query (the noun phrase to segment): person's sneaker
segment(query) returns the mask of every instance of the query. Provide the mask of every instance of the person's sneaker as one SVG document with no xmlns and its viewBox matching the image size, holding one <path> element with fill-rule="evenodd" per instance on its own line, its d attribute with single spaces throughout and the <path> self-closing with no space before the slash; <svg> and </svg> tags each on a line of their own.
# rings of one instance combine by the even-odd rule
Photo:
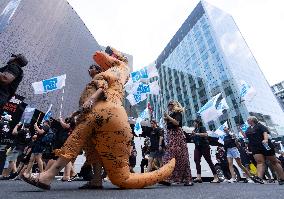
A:
<svg viewBox="0 0 284 199">
<path fill-rule="evenodd" d="M 271 179 L 267 181 L 269 182 L 267 183 L 275 183 L 275 180 Z"/>
<path fill-rule="evenodd" d="M 243 183 L 248 183 L 248 179 L 244 179 Z"/>
<path fill-rule="evenodd" d="M 229 180 L 228 179 L 228 183 L 236 183 L 237 182 L 236 179 L 232 178 Z"/>
<path fill-rule="evenodd" d="M 260 178 L 257 176 L 255 176 L 251 178 L 255 183 L 265 184 L 264 183 L 264 181 Z"/>
<path fill-rule="evenodd" d="M 254 183 L 254 181 L 253 180 L 249 178 L 250 179 L 246 179 L 247 181 L 247 183 Z"/>
<path fill-rule="evenodd" d="M 284 185 L 284 180 L 278 180 L 279 185 Z"/>
<path fill-rule="evenodd" d="M 18 175 L 18 173 L 16 172 L 15 173 L 11 173 L 9 176 L 9 179 L 13 179 L 17 177 Z"/>
<path fill-rule="evenodd" d="M 1 178 L 0 176 L 0 180 L 9 180 L 10 179 L 9 176 L 2 176 Z"/>
<path fill-rule="evenodd" d="M 228 181 L 228 179 L 225 179 L 222 181 L 227 183 Z"/>
</svg>

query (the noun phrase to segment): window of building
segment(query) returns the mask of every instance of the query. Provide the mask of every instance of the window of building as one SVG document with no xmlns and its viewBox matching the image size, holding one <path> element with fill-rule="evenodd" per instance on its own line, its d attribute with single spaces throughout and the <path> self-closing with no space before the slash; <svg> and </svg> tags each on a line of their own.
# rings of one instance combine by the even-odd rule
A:
<svg viewBox="0 0 284 199">
<path fill-rule="evenodd" d="M 233 93 L 231 87 L 227 87 L 223 90 L 225 91 L 225 95 L 228 96 L 232 94 Z"/>
<path fill-rule="evenodd" d="M 283 85 L 281 84 L 277 84 L 277 88 L 279 91 L 283 90 Z"/>
</svg>

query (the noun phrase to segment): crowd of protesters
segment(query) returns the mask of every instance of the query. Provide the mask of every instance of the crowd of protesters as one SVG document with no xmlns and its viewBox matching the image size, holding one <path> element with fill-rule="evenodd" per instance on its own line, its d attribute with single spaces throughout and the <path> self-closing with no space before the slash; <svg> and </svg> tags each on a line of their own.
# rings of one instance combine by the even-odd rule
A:
<svg viewBox="0 0 284 199">
<path fill-rule="evenodd" d="M 2 174 L 0 179 L 4 180 L 13 179 L 19 179 L 19 176 L 25 173 L 38 172 L 42 172 L 46 169 L 48 169 L 57 158 L 53 151 L 61 147 L 74 127 L 75 122 L 71 118 L 66 118 L 65 122 L 61 117 L 59 121 L 61 125 L 59 128 L 54 126 L 55 121 L 51 120 L 44 121 L 41 125 L 36 123 L 32 126 L 24 123 L 19 123 L 11 130 L 9 124 L 12 120 L 11 116 L 6 114 L 7 115 L 1 117 L 0 124 L 0 170 Z M 70 181 L 77 175 L 73 168 L 71 161 L 65 168 L 62 181 Z"/>
<path fill-rule="evenodd" d="M 164 114 L 165 127 L 162 129 L 155 120 L 151 120 L 151 131 L 145 141 L 142 149 L 141 173 L 146 172 L 144 168 L 147 168 L 147 172 L 155 170 L 173 158 L 176 158 L 176 165 L 171 177 L 158 183 L 169 186 L 173 183 L 182 183 L 186 186 L 193 186 L 194 183 L 202 183 L 201 162 L 203 156 L 213 173 L 213 179 L 210 183 L 220 183 L 220 177 L 214 164 L 211 157 L 211 151 L 209 137 L 206 129 L 200 118 L 193 121 L 194 129 L 190 135 L 186 135 L 182 128 L 182 121 L 184 109 L 179 102 L 173 100 L 168 103 L 168 109 Z M 52 120 L 45 120 L 40 124 L 36 121 L 33 126 L 25 123 L 18 123 L 12 130 L 9 125 L 13 119 L 10 115 L 6 114 L 1 116 L 0 125 L 0 168 L 2 180 L 17 179 L 22 175 L 29 175 L 34 172 L 42 173 L 50 168 L 58 158 L 53 151 L 61 148 L 76 126 L 76 113 L 64 120 L 60 117 L 58 121 Z M 275 147 L 271 141 L 268 128 L 259 122 L 256 117 L 250 116 L 247 121 L 250 127 L 243 133 L 245 139 L 239 140 L 229 128 L 225 128 L 224 145 L 218 147 L 216 157 L 227 182 L 233 183 L 237 182 L 237 178 L 233 163 L 234 159 L 244 173 L 246 178 L 244 182 L 258 183 L 263 184 L 265 176 L 272 181 L 271 173 L 274 180 L 277 180 L 280 186 L 284 184 L 284 174 L 283 170 L 284 158 L 283 150 L 278 158 L 276 152 Z M 15 92 L 23 77 L 23 73 L 21 68 L 27 65 L 27 61 L 23 55 L 13 55 L 13 57 L 4 68 L 1 68 L 0 75 L 0 109 Z M 62 181 L 72 181 L 77 175 L 74 169 L 74 159 L 65 165 Z M 193 181 L 192 177 L 187 142 L 189 141 L 195 144 L 194 155 L 194 159 L 197 175 Z M 133 139 L 131 146 L 131 152 L 129 156 L 129 166 L 131 172 L 135 172 L 137 150 Z M 89 69 L 89 75 L 100 73 L 100 71 L 97 65 L 92 65 Z M 255 165 L 256 170 L 254 174 L 251 170 L 251 165 Z M 57 121 L 60 124 L 59 128 L 54 125 Z M 99 175 L 103 169 L 100 164 Z M 90 188 L 89 184 L 83 187 Z M 92 180 L 94 175 L 88 179 Z M 102 176 L 106 177 L 105 172 Z M 92 170 L 92 164 L 89 169 Z M 82 168 L 86 168 L 85 164 Z"/>
</svg>

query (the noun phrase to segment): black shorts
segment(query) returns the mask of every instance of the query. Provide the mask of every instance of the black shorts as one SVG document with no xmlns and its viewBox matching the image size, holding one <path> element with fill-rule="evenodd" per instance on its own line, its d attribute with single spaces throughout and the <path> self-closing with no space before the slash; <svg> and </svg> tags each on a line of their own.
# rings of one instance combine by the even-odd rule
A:
<svg viewBox="0 0 284 199">
<path fill-rule="evenodd" d="M 251 148 L 252 153 L 253 155 L 257 154 L 261 154 L 265 156 L 274 156 L 275 154 L 274 146 L 273 148 L 272 146 L 270 150 L 267 150 L 263 147 L 264 148 L 260 147 L 254 147 L 256 148 Z"/>
</svg>

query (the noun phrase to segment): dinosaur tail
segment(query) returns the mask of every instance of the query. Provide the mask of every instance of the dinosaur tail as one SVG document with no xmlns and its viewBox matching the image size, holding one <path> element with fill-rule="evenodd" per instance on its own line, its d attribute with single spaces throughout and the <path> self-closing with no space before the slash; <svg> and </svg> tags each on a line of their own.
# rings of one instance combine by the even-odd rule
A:
<svg viewBox="0 0 284 199">
<path fill-rule="evenodd" d="M 173 159 L 159 169 L 155 171 L 146 173 L 130 173 L 129 167 L 127 166 L 114 170 L 108 172 L 108 175 L 111 182 L 115 185 L 121 188 L 134 189 L 142 188 L 153 185 L 168 178 L 172 173 L 174 169 L 175 165 L 175 159 Z"/>
</svg>

